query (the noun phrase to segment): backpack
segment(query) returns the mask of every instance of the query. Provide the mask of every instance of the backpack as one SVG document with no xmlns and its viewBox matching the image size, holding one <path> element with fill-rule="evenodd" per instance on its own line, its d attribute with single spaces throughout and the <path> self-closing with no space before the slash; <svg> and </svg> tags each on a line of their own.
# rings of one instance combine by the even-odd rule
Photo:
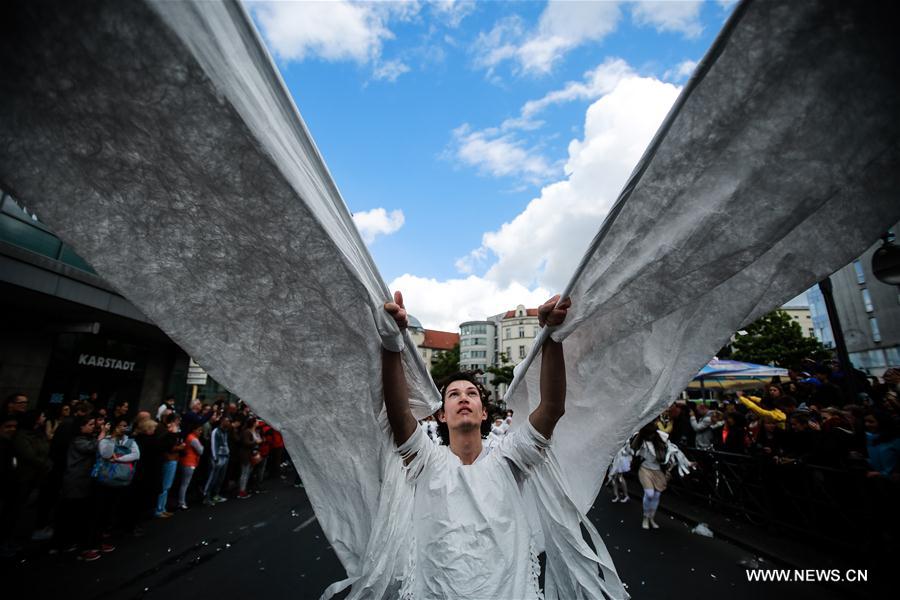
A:
<svg viewBox="0 0 900 600">
<path fill-rule="evenodd" d="M 127 486 L 131 483 L 134 476 L 134 463 L 121 463 L 112 461 L 104 458 L 99 454 L 91 472 L 91 477 L 101 484 L 111 487 L 122 487 Z M 116 444 L 114 451 L 114 455 L 121 455 L 128 454 L 132 451 L 129 446 L 122 444 Z"/>
</svg>

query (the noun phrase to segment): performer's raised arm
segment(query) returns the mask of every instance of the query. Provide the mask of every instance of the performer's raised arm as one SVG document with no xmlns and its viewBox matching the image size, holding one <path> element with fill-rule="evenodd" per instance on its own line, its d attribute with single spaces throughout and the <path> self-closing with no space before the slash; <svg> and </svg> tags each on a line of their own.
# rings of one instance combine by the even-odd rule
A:
<svg viewBox="0 0 900 600">
<path fill-rule="evenodd" d="M 529 418 L 533 427 L 547 439 L 551 437 L 556 424 L 565 412 L 566 381 L 565 364 L 562 343 L 553 341 L 549 336 L 542 346 L 542 360 L 540 378 L 540 402 Z M 557 306 L 560 297 L 558 294 L 538 308 L 539 326 L 557 326 L 562 324 L 572 301 L 567 298 Z"/>
<path fill-rule="evenodd" d="M 395 443 L 399 446 L 406 442 L 416 430 L 417 423 L 410 410 L 408 389 L 402 365 L 402 354 L 382 349 L 382 378 L 385 407 L 389 423 L 393 433 Z M 398 291 L 394 295 L 394 302 L 385 303 L 384 308 L 394 319 L 401 330 L 406 329 L 408 325 L 407 314 L 403 304 L 402 294 Z"/>
</svg>

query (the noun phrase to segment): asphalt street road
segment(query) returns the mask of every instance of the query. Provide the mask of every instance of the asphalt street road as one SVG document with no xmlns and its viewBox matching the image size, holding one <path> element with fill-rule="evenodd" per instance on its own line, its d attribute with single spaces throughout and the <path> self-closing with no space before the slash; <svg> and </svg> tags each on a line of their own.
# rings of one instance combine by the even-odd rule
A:
<svg viewBox="0 0 900 600">
<path fill-rule="evenodd" d="M 270 490 L 246 500 L 233 499 L 217 507 L 195 507 L 168 520 L 149 522 L 144 537 L 119 539 L 116 551 L 88 564 L 79 561 L 71 554 L 49 555 L 39 551 L 11 566 L 14 580 L 30 598 L 109 599 L 215 600 L 269 598 L 317 598 L 326 586 L 344 577 L 344 571 L 318 525 L 304 491 L 279 481 L 267 482 Z M 742 562 L 752 557 L 750 553 L 725 541 L 692 535 L 689 525 L 671 517 L 662 515 L 660 531 L 645 531 L 640 528 L 640 503 L 608 504 L 604 494 L 589 515 L 602 534 L 619 571 L 633 598 L 700 599 L 788 598 L 825 600 L 846 597 L 839 589 L 812 583 L 749 583 Z M 879 588 L 871 575 L 863 597 L 880 597 L 873 591 Z"/>
</svg>

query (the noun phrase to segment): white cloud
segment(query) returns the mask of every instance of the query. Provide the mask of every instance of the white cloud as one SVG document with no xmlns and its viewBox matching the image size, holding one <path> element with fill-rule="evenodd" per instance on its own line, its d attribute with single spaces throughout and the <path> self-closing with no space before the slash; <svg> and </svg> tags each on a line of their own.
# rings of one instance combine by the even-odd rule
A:
<svg viewBox="0 0 900 600">
<path fill-rule="evenodd" d="M 545 186 L 520 214 L 496 230 L 484 233 L 481 246 L 456 261 L 456 267 L 468 277 L 442 281 L 406 274 L 391 282 L 391 289 L 403 289 L 409 310 L 427 326 L 453 331 L 462 321 L 483 318 L 521 304 L 533 307 L 564 287 L 610 209 L 625 182 L 680 91 L 677 86 L 649 77 L 639 77 L 628 68 L 611 89 L 586 110 L 583 138 L 570 141 L 565 178 Z M 482 276 L 474 274 L 485 266 L 486 270 Z"/>
<path fill-rule="evenodd" d="M 310 1 L 289 2 L 244 0 L 255 16 L 270 52 L 283 61 L 302 61 L 313 56 L 328 61 L 347 61 L 373 66 L 373 78 L 392 82 L 409 70 L 409 66 L 400 60 L 381 60 L 384 42 L 395 38 L 388 26 L 389 21 L 411 21 L 417 18 L 422 6 L 415 0 L 395 2 L 352 2 L 348 0 Z"/>
<path fill-rule="evenodd" d="M 397 231 L 403 226 L 405 219 L 403 212 L 400 210 L 394 210 L 389 213 L 383 208 L 375 208 L 368 211 L 353 213 L 353 220 L 363 239 L 368 244 L 372 244 L 378 235 L 389 235 Z"/>
<path fill-rule="evenodd" d="M 490 76 L 495 67 L 507 60 L 515 60 L 519 72 L 537 75 L 549 73 L 557 62 L 573 49 L 586 43 L 599 41 L 615 30 L 621 15 L 617 2 L 567 2 L 551 0 L 541 14 L 536 28 L 527 32 L 521 18 L 516 16 L 505 18 L 497 22 L 490 32 L 480 34 L 473 48 L 476 66 L 487 69 Z"/>
<path fill-rule="evenodd" d="M 584 139 L 570 142 L 568 160 L 565 167 L 568 178 L 543 187 L 540 195 L 529 203 L 523 212 L 497 230 L 483 234 L 482 246 L 497 258 L 484 276 L 502 287 L 513 282 L 533 282 L 548 289 L 562 289 L 612 205 L 625 181 L 677 96 L 680 88 L 655 79 L 631 75 L 621 79 L 612 91 L 592 104 L 586 112 Z"/>
<path fill-rule="evenodd" d="M 674 82 L 681 82 L 688 78 L 692 75 L 698 64 L 696 61 L 690 60 L 689 59 L 683 61 L 671 69 L 665 71 L 663 78 L 664 80 Z"/>
<path fill-rule="evenodd" d="M 528 148 L 511 133 L 503 133 L 501 129 L 493 128 L 482 130 L 473 130 L 468 124 L 464 124 L 453 131 L 452 155 L 464 164 L 478 168 L 480 172 L 500 177 L 513 176 L 522 178 L 528 181 L 537 182 L 544 180 L 553 173 L 554 169 L 542 155 Z"/>
<path fill-rule="evenodd" d="M 391 82 L 395 82 L 398 77 L 411 69 L 400 60 L 391 60 L 378 64 L 373 71 L 373 78 L 380 80 L 385 80 Z"/>
<path fill-rule="evenodd" d="M 303 60 L 309 56 L 317 56 L 330 61 L 349 60 L 363 64 L 380 55 L 383 41 L 393 37 L 384 20 L 384 14 L 370 5 L 354 3 L 344 0 L 335 0 L 327 2 L 255 2 L 250 5 L 259 22 L 268 45 L 275 55 L 284 60 Z"/>
<path fill-rule="evenodd" d="M 482 320 L 486 317 L 515 308 L 519 303 L 534 308 L 548 299 L 551 295 L 547 290 L 539 288 L 531 289 L 517 283 L 502 286 L 483 278 L 472 276 L 462 279 L 439 280 L 404 274 L 389 283 L 391 291 L 402 290 L 407 309 L 427 328 L 455 332 L 461 322 L 472 320 Z"/>
<path fill-rule="evenodd" d="M 703 28 L 699 18 L 702 0 L 645 0 L 631 4 L 632 21 L 639 26 L 652 26 L 659 32 L 672 32 L 681 33 L 688 38 L 696 38 L 702 33 Z"/>
<path fill-rule="evenodd" d="M 549 105 L 578 100 L 592 100 L 600 97 L 612 91 L 621 79 L 627 76 L 634 75 L 632 69 L 624 60 L 616 58 L 610 58 L 594 69 L 585 73 L 584 81 L 578 82 L 568 82 L 562 89 L 552 91 L 539 99 L 526 102 L 521 111 L 522 117 L 528 118 L 545 109 Z"/>
<path fill-rule="evenodd" d="M 476 4 L 474 0 L 432 0 L 431 7 L 433 14 L 445 22 L 449 27 L 454 28 L 458 27 L 462 20 L 476 9 Z"/>
</svg>

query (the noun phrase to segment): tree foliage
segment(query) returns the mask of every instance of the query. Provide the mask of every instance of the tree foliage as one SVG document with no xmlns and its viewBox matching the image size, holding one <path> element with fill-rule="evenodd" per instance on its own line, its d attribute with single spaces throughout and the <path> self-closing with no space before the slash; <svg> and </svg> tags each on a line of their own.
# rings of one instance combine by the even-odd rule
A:
<svg viewBox="0 0 900 600">
<path fill-rule="evenodd" d="M 758 364 L 771 364 L 784 368 L 791 368 L 799 365 L 802 359 L 808 357 L 818 361 L 830 356 L 826 348 L 815 338 L 804 337 L 801 327 L 787 312 L 779 309 L 764 316 L 746 328 L 746 335 L 737 335 L 732 347 L 731 359 Z"/>
<path fill-rule="evenodd" d="M 503 384 L 510 385 L 513 379 L 514 373 L 514 365 L 510 364 L 506 364 L 509 360 L 507 355 L 504 353 L 500 353 L 500 360 L 501 366 L 492 366 L 487 368 L 487 372 L 494 376 L 491 382 L 495 387 Z"/>
<path fill-rule="evenodd" d="M 434 361 L 431 368 L 431 375 L 436 384 L 446 377 L 459 371 L 460 365 L 460 347 L 458 343 L 450 350 L 442 353 Z"/>
</svg>

